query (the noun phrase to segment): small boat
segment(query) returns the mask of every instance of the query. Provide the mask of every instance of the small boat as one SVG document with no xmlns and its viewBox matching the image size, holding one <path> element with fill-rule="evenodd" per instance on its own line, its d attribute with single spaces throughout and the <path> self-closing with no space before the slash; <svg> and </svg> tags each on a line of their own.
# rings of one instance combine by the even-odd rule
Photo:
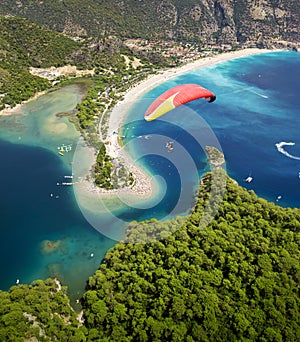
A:
<svg viewBox="0 0 300 342">
<path fill-rule="evenodd" d="M 63 150 L 59 150 L 59 153 L 58 151 L 59 155 L 64 156 L 64 151 Z"/>
<path fill-rule="evenodd" d="M 166 147 L 168 150 L 168 152 L 172 152 L 174 150 L 173 143 L 171 140 L 170 142 L 168 142 L 166 143 Z"/>
<path fill-rule="evenodd" d="M 244 181 L 249 183 L 252 182 L 253 178 L 252 175 L 252 171 L 250 171 L 249 176 L 245 179 L 244 180 Z"/>
<path fill-rule="evenodd" d="M 62 182 L 61 185 L 68 186 L 74 185 L 76 183 L 72 182 Z"/>
<path fill-rule="evenodd" d="M 72 150 L 72 146 L 70 145 L 66 146 L 65 147 L 65 151 L 68 152 Z"/>
<path fill-rule="evenodd" d="M 67 145 L 63 144 L 62 145 L 57 147 L 58 151 L 59 149 L 59 154 L 63 155 L 60 153 L 68 152 L 72 150 L 72 144 Z"/>
</svg>

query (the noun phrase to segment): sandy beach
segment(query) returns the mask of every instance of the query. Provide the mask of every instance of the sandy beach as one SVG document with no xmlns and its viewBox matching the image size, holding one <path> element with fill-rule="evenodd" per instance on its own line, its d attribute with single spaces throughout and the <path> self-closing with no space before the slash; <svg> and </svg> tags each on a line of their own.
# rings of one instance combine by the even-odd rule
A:
<svg viewBox="0 0 300 342">
<path fill-rule="evenodd" d="M 150 76 L 145 80 L 139 83 L 127 92 L 123 100 L 116 105 L 112 111 L 110 116 L 108 134 L 109 140 L 116 146 L 115 141 L 113 138 L 113 132 L 118 130 L 122 123 L 124 117 L 125 117 L 128 110 L 128 106 L 133 103 L 144 94 L 146 93 L 156 86 L 171 79 L 200 68 L 227 61 L 236 58 L 245 57 L 262 53 L 280 51 L 278 50 L 273 50 L 253 48 L 250 48 L 241 50 L 229 52 L 225 52 L 211 57 L 205 57 L 179 67 L 160 71 L 156 74 Z M 114 154 L 112 147 L 110 153 Z"/>
<path fill-rule="evenodd" d="M 119 144 L 118 139 L 118 135 L 113 133 L 118 131 L 132 103 L 136 102 L 141 96 L 149 91 L 156 86 L 162 83 L 178 76 L 192 71 L 197 69 L 237 58 L 258 54 L 279 51 L 273 50 L 251 48 L 218 54 L 213 56 L 202 58 L 179 67 L 175 68 L 158 71 L 158 73 L 150 76 L 146 79 L 137 84 L 126 93 L 123 99 L 113 109 L 110 114 L 107 137 L 105 141 L 107 152 L 110 157 L 124 164 L 128 170 L 132 173 L 135 179 L 134 186 L 116 190 L 108 190 L 96 188 L 93 183 L 93 180 L 85 181 L 85 187 L 86 195 L 93 193 L 116 196 L 125 194 L 132 198 L 137 197 L 149 198 L 158 190 L 155 182 L 146 171 L 141 168 L 136 166 L 134 162 Z M 12 108 L 6 108 L 0 112 L 0 115 L 9 115 L 17 113 L 22 103 Z M 44 94 L 45 91 L 36 94 L 33 98 L 23 102 L 24 103 L 31 101 Z M 92 152 L 93 156 L 93 162 L 89 165 L 93 165 L 96 157 L 95 152 Z M 60 129 L 63 133 L 65 127 L 61 125 Z"/>
<path fill-rule="evenodd" d="M 192 71 L 197 69 L 226 61 L 237 58 L 246 57 L 252 55 L 270 52 L 274 52 L 279 50 L 272 50 L 252 48 L 240 50 L 231 52 L 227 52 L 210 57 L 206 57 L 176 68 L 169 69 L 161 71 L 154 75 L 149 76 L 147 79 L 139 83 L 126 93 L 123 100 L 114 107 L 110 115 L 107 138 L 105 142 L 108 155 L 119 160 L 124 163 L 129 170 L 134 174 L 136 181 L 135 186 L 131 189 L 127 189 L 126 191 L 134 192 L 138 195 L 150 195 L 152 192 L 150 178 L 139 168 L 134 165 L 129 157 L 120 146 L 118 142 L 117 135 L 115 134 L 121 126 L 124 119 L 129 109 L 131 104 L 138 100 L 141 96 L 149 91 L 156 86 L 162 83 L 178 76 Z"/>
</svg>

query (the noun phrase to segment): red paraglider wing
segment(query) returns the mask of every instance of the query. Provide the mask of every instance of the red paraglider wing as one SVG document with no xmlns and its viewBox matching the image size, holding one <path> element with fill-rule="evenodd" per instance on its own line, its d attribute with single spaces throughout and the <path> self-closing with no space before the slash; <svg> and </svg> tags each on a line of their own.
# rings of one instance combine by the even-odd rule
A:
<svg viewBox="0 0 300 342">
<path fill-rule="evenodd" d="M 146 121 L 151 121 L 161 116 L 171 110 L 179 106 L 200 98 L 205 98 L 209 102 L 213 102 L 217 97 L 210 91 L 196 84 L 184 84 L 182 85 L 176 86 L 168 90 L 161 95 L 150 105 L 145 113 L 144 117 Z"/>
</svg>

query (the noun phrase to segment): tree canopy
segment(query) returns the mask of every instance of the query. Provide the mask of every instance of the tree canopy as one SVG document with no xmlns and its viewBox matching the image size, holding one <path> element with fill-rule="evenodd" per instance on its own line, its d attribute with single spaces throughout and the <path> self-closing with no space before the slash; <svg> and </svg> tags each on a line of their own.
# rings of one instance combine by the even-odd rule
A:
<svg viewBox="0 0 300 342">
<path fill-rule="evenodd" d="M 300 301 L 299 297 L 300 275 L 300 209 L 282 208 L 257 197 L 254 192 L 246 190 L 227 177 L 222 169 L 215 169 L 203 178 L 195 206 L 190 215 L 163 222 L 153 219 L 146 222 L 132 222 L 128 228 L 125 242 L 119 243 L 107 253 L 100 268 L 88 281 L 88 288 L 82 299 L 84 322 L 79 323 L 66 295 L 66 288 L 60 288 L 56 280 L 37 281 L 30 285 L 13 286 L 8 292 L 0 291 L 0 340 L 5 341 L 21 341 L 35 337 L 40 341 L 228 341 L 300 341 Z M 150 243 L 132 243 L 143 234 L 154 236 L 156 240 Z M 223 201 L 217 212 L 214 207 L 217 197 L 223 195 Z M 225 176 L 226 182 L 225 194 L 218 182 L 223 182 Z"/>
<path fill-rule="evenodd" d="M 80 336 L 84 338 L 84 334 L 79 327 L 80 325 L 77 319 L 77 315 L 71 307 L 66 292 L 66 288 L 61 286 L 56 279 L 47 279 L 46 281 L 38 280 L 34 282 L 30 285 L 22 284 L 12 287 L 8 292 L 0 291 L 0 340 L 16 342 L 20 341 L 29 340 L 34 337 L 38 338 L 38 341 L 83 341 Z"/>
<path fill-rule="evenodd" d="M 65 64 L 67 60 L 67 56 L 74 50 L 79 47 L 79 44 L 67 37 L 33 23 L 27 20 L 13 17 L 4 18 L 0 16 L 0 29 L 1 33 L 0 42 L 0 95 L 2 95 L 0 99 L 0 111 L 6 105 L 14 106 L 19 103 L 30 98 L 37 92 L 49 88 L 50 84 L 47 80 L 30 74 L 29 71 L 29 66 L 38 67 L 60 66 Z"/>
<path fill-rule="evenodd" d="M 218 190 L 211 196 L 211 175 L 206 175 L 200 188 L 197 204 L 187 220 L 180 226 L 181 219 L 165 222 L 148 222 L 149 231 L 161 238 L 165 232 L 167 237 L 148 244 L 133 244 L 129 243 L 135 234 L 140 234 L 141 230 L 147 231 L 147 223 L 132 223 L 128 229 L 127 238 L 128 244 L 118 243 L 107 255 L 99 270 L 89 280 L 89 289 L 84 296 L 85 319 L 88 330 L 88 340 L 115 341 L 294 341 L 300 340 L 300 304 L 299 295 L 300 273 L 300 211 L 296 209 L 284 209 L 257 197 L 254 193 L 236 185 L 231 179 L 227 178 L 227 187 L 221 207 L 213 219 L 206 225 L 199 225 L 201 217 L 206 209 L 208 200 L 212 206 L 214 196 L 218 196 Z M 174 225 L 180 228 L 170 235 L 166 234 Z M 214 170 L 219 173 L 224 171 Z"/>
</svg>

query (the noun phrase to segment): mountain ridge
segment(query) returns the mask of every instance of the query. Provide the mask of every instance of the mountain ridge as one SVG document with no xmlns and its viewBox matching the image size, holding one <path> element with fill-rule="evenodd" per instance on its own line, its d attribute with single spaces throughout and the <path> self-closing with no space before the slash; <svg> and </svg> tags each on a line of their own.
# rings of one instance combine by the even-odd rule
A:
<svg viewBox="0 0 300 342">
<path fill-rule="evenodd" d="M 83 2 L 76 0 L 31 1 L 19 0 L 2 0 L 0 7 L 0 15 L 13 15 L 27 18 L 47 27 L 71 36 L 92 36 L 115 35 L 121 37 L 156 39 L 170 39 L 192 41 L 197 41 L 203 44 L 228 44 L 248 46 L 253 45 L 260 47 L 265 46 L 276 40 L 283 40 L 293 42 L 299 42 L 300 26 L 300 8 L 297 0 L 260 0 L 256 1 L 250 0 L 216 0 L 212 1 L 204 0 L 191 0 L 183 2 L 178 0 L 165 0 L 161 1 L 155 0 L 151 2 L 131 0 L 119 0 L 111 1 L 87 0 Z"/>
</svg>

